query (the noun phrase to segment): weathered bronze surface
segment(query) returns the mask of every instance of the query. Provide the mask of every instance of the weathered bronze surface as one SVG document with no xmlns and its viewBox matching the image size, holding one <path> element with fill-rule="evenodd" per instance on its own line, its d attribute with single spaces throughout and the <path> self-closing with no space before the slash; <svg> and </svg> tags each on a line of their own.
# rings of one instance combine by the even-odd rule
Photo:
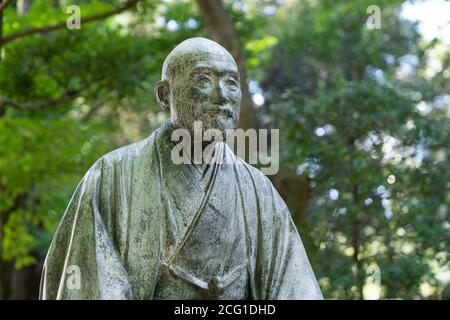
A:
<svg viewBox="0 0 450 320">
<path fill-rule="evenodd" d="M 46 259 L 42 276 L 40 295 L 41 299 L 322 299 L 321 293 L 300 238 L 286 205 L 268 179 L 257 169 L 237 158 L 226 144 L 220 143 L 215 146 L 214 159 L 233 158 L 235 163 L 217 161 L 210 164 L 174 164 L 170 155 L 175 143 L 171 139 L 171 132 L 177 128 L 185 128 L 192 132 L 193 121 L 202 121 L 204 128 L 215 128 L 221 130 L 236 128 L 239 118 L 241 94 L 237 67 L 231 55 L 217 43 L 203 38 L 193 38 L 183 42 L 174 49 L 164 63 L 161 81 L 155 87 L 158 102 L 171 114 L 171 119 L 145 139 L 106 154 L 91 167 L 77 187 L 58 227 Z"/>
</svg>

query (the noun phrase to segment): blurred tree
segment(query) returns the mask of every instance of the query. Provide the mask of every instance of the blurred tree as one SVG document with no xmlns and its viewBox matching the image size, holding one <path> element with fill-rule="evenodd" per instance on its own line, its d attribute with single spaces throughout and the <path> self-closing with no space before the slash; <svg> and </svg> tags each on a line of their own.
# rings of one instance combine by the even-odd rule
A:
<svg viewBox="0 0 450 320">
<path fill-rule="evenodd" d="M 442 65 L 438 73 L 430 77 L 425 75 L 428 65 L 427 54 L 440 45 L 438 39 L 428 44 L 420 38 L 413 24 L 400 18 L 399 11 L 402 1 L 375 1 L 382 11 L 381 30 L 369 29 L 364 25 L 368 16 L 366 10 L 374 1 L 360 1 L 356 2 L 320 0 L 290 3 L 280 9 L 276 18 L 278 44 L 273 47 L 272 57 L 264 67 L 265 75 L 260 79 L 273 123 L 280 128 L 283 138 L 281 150 L 286 164 L 308 179 L 311 191 L 303 232 L 315 268 L 326 298 L 399 298 L 442 297 L 445 284 L 438 280 L 439 274 L 448 269 L 448 218 L 449 182 L 448 135 L 450 126 L 447 112 L 449 85 L 449 47 L 444 47 Z"/>
</svg>

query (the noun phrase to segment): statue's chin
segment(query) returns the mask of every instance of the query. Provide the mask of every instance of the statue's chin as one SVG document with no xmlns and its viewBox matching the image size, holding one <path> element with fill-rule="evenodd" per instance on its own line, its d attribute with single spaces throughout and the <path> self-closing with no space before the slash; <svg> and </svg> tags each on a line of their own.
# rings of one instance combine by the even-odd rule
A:
<svg viewBox="0 0 450 320">
<path fill-rule="evenodd" d="M 201 124 L 201 128 L 204 133 L 208 130 L 218 130 L 224 133 L 225 133 L 226 130 L 232 130 L 236 129 L 237 125 L 237 123 L 233 118 L 225 116 L 215 116 L 214 118 L 210 118 L 202 119 L 197 121 L 197 127 L 200 123 Z M 191 126 L 192 128 L 195 126 Z"/>
<path fill-rule="evenodd" d="M 227 131 L 234 130 L 237 128 L 237 120 L 232 117 L 223 116 L 218 116 L 212 117 L 206 116 L 201 118 L 197 120 L 189 119 L 190 121 L 186 121 L 187 119 L 181 119 L 185 121 L 178 121 L 173 122 L 174 128 L 179 129 L 187 129 L 189 133 L 194 139 L 201 140 L 209 140 L 215 136 L 221 136 L 223 141 L 225 141 Z"/>
<path fill-rule="evenodd" d="M 212 122 L 211 128 L 214 128 L 223 131 L 228 130 L 232 130 L 236 129 L 237 125 L 237 123 L 234 118 L 229 117 L 225 116 L 217 116 Z"/>
</svg>

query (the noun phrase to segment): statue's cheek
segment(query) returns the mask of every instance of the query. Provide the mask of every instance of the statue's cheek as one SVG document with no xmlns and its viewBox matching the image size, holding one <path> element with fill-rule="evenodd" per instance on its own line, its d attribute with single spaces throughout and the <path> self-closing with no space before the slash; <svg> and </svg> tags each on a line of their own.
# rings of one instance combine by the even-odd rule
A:
<svg viewBox="0 0 450 320">
<path fill-rule="evenodd" d="M 211 94 L 211 88 L 205 87 L 192 86 L 189 91 L 190 91 L 190 98 L 195 101 L 201 102 L 202 101 L 208 100 Z"/>
<path fill-rule="evenodd" d="M 231 103 L 237 106 L 239 106 L 241 100 L 241 96 L 242 97 L 240 92 L 231 92 L 228 97 Z"/>
<path fill-rule="evenodd" d="M 240 102 L 242 96 L 241 93 L 237 93 L 232 96 L 234 101 L 239 102 Z"/>
</svg>

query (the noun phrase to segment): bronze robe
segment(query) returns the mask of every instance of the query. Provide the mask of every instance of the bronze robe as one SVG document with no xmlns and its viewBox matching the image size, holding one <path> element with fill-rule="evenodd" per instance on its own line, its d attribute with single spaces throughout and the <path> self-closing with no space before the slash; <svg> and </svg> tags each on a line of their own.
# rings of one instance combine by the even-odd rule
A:
<svg viewBox="0 0 450 320">
<path fill-rule="evenodd" d="M 175 143 L 170 140 L 171 124 L 167 122 L 149 137 L 139 142 L 116 150 L 100 158 L 85 175 L 75 191 L 57 230 L 45 261 L 41 282 L 40 299 L 322 299 L 321 293 L 300 238 L 286 205 L 268 179 L 258 170 L 235 156 L 225 143 L 216 145 L 215 155 L 217 159 L 229 158 L 235 160 L 234 165 L 217 161 L 209 165 L 174 164 L 170 158 L 171 150 Z M 79 286 L 70 285 L 73 276 L 79 276 Z M 74 265 L 80 274 L 72 273 Z"/>
</svg>

